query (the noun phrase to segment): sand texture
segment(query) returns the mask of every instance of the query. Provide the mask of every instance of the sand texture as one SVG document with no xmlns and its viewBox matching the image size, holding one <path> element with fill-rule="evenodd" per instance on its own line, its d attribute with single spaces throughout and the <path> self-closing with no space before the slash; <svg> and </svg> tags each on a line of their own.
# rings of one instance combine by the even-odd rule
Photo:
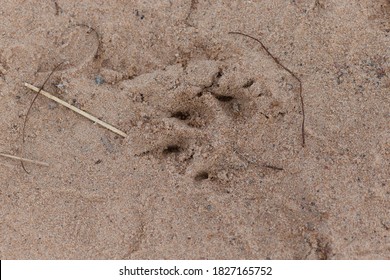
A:
<svg viewBox="0 0 390 280">
<path fill-rule="evenodd" d="M 23 170 L 19 161 L 0 157 L 0 259 L 390 259 L 390 0 L 318 0 L 208 1 L 204 0 L 160 1 L 67 1 L 1 0 L 0 8 L 0 152 L 49 163 L 49 167 L 25 163 L 28 174 Z M 27 82 L 40 87 L 53 69 L 62 62 L 43 89 L 127 133 L 127 137 L 122 137 L 96 124 L 43 96 L 38 96 L 29 114 L 22 153 L 22 124 L 35 93 L 22 85 Z M 275 62 L 256 40 L 231 32 L 239 31 L 260 39 L 274 57 L 300 80 L 303 87 L 306 146 L 302 147 L 301 123 L 303 115 L 297 79 Z"/>
</svg>

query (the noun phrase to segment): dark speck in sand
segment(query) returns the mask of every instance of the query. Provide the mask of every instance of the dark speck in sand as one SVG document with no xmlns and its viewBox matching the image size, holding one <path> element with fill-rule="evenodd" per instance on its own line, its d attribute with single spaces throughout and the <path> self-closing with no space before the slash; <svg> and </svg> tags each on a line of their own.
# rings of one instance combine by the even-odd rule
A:
<svg viewBox="0 0 390 280">
<path fill-rule="evenodd" d="M 95 78 L 95 83 L 98 85 L 102 85 L 105 81 L 100 75 L 97 75 Z"/>
</svg>

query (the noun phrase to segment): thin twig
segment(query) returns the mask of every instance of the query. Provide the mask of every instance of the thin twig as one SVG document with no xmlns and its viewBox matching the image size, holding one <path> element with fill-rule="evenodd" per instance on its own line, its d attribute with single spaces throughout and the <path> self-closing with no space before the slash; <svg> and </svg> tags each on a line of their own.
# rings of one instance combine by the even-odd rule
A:
<svg viewBox="0 0 390 280">
<path fill-rule="evenodd" d="M 292 77 L 298 81 L 299 85 L 299 94 L 302 112 L 301 135 L 302 133 L 302 145 L 304 148 L 305 144 L 305 117 L 304 104 L 302 90 L 302 83 L 300 79 L 296 74 L 286 67 L 272 54 L 270 52 L 266 46 L 258 39 L 250 35 L 245 34 L 240 32 L 228 32 L 228 34 L 236 34 L 248 37 L 258 42 L 268 55 L 273 59 L 276 64 L 289 73 Z"/>
<path fill-rule="evenodd" d="M 23 84 L 28 88 L 43 95 L 52 100 L 85 117 L 96 123 L 97 123 L 102 126 L 123 137 L 127 137 L 126 133 L 120 130 L 105 122 L 104 122 L 88 113 L 77 108 L 77 107 L 73 106 L 66 102 L 56 97 L 51 94 L 32 85 L 28 83 Z"/>
<path fill-rule="evenodd" d="M 280 167 L 275 166 L 267 164 L 263 164 L 263 167 L 269 168 L 274 170 L 283 171 L 284 169 Z"/>
<path fill-rule="evenodd" d="M 22 133 L 22 141 L 21 154 L 23 158 L 24 153 L 25 135 L 25 131 L 26 125 L 30 111 L 32 107 L 40 92 L 48 81 L 52 75 L 64 62 L 61 62 L 53 69 L 44 82 L 37 92 L 32 101 L 30 105 L 26 114 L 25 119 L 23 124 Z M 28 174 L 30 174 L 29 170 L 28 172 L 24 165 L 24 163 L 21 159 L 21 165 L 24 171 Z"/>
<path fill-rule="evenodd" d="M 7 154 L 1 153 L 0 152 L 0 156 L 7 158 L 18 160 L 22 162 L 27 162 L 48 167 L 49 165 L 48 163 L 34 160 L 24 158 Z"/>
</svg>

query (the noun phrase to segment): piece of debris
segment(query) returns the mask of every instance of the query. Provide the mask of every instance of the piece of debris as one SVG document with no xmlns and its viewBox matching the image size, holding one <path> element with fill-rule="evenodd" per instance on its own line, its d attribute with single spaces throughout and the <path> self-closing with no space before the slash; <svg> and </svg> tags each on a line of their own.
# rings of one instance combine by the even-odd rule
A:
<svg viewBox="0 0 390 280">
<path fill-rule="evenodd" d="M 99 119 L 86 112 L 81 110 L 74 106 L 73 106 L 66 102 L 56 97 L 51 94 L 32 85 L 28 83 L 23 84 L 28 88 L 43 95 L 52 100 L 64 106 L 81 115 L 102 126 L 123 137 L 127 137 L 126 133 Z"/>
</svg>

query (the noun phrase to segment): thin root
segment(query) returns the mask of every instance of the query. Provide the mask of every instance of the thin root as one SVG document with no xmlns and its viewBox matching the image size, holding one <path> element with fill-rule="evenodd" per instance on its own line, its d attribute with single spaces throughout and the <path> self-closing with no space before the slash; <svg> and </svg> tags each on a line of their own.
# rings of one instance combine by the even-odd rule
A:
<svg viewBox="0 0 390 280">
<path fill-rule="evenodd" d="M 302 91 L 302 83 L 300 79 L 296 74 L 286 67 L 272 54 L 270 52 L 266 46 L 258 39 L 250 35 L 245 34 L 240 32 L 228 32 L 228 34 L 236 34 L 244 36 L 252 39 L 258 42 L 268 55 L 273 59 L 276 64 L 289 73 L 292 77 L 298 81 L 299 85 L 299 94 L 302 112 L 301 132 L 302 136 L 302 147 L 306 146 L 305 145 L 305 118 L 304 103 Z"/>
<path fill-rule="evenodd" d="M 48 81 L 52 75 L 64 62 L 61 62 L 54 68 L 44 82 L 40 88 L 37 92 L 32 101 L 29 107 L 24 120 L 22 131 L 22 141 L 21 154 L 23 157 L 24 153 L 25 135 L 25 131 L 26 125 L 30 111 L 32 107 L 40 92 Z M 26 169 L 23 161 L 21 159 L 21 165 L 24 171 L 28 174 L 30 174 L 30 172 Z"/>
</svg>

